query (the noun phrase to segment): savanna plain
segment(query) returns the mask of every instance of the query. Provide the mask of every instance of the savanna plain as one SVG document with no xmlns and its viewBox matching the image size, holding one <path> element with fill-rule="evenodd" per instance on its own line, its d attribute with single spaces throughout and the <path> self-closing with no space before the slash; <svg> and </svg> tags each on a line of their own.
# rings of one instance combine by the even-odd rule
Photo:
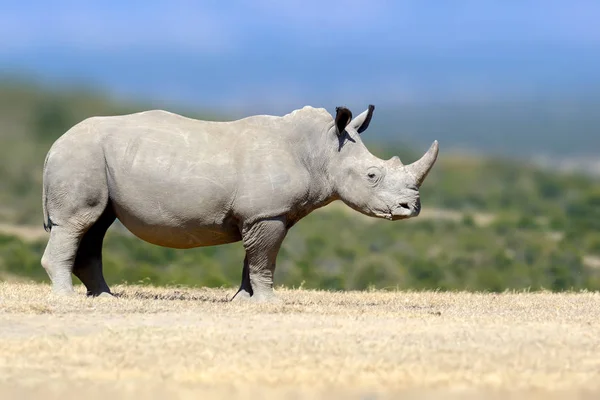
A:
<svg viewBox="0 0 600 400">
<path fill-rule="evenodd" d="M 146 398 L 306 398 L 392 398 L 403 397 L 436 398 L 596 398 L 600 393 L 600 294 L 596 292 L 515 292 L 493 293 L 414 291 L 362 291 L 334 292 L 279 288 L 280 303 L 268 304 L 228 302 L 233 289 L 196 289 L 180 287 L 114 286 L 115 298 L 87 298 L 80 286 L 75 297 L 52 296 L 49 285 L 20 282 L 4 282 L 0 284 L 0 398 L 125 398 L 142 396 Z"/>
</svg>

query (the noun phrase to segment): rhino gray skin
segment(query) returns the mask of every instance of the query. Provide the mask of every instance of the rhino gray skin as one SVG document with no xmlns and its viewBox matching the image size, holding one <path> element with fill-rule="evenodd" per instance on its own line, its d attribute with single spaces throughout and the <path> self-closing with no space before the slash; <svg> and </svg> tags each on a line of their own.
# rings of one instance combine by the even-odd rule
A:
<svg viewBox="0 0 600 400">
<path fill-rule="evenodd" d="M 337 107 L 335 120 L 325 109 L 305 107 L 282 117 L 254 116 L 230 122 L 210 122 L 191 119 L 164 111 L 150 111 L 120 116 L 94 117 L 77 124 L 56 141 L 47 154 L 43 174 L 43 206 L 45 226 L 51 235 L 41 261 L 52 282 L 54 293 L 73 293 L 71 272 L 86 286 L 88 295 L 111 294 L 102 273 L 102 243 L 106 231 L 116 218 L 135 235 L 149 243 L 172 248 L 188 248 L 225 244 L 242 240 L 246 252 L 238 298 L 257 300 L 273 300 L 273 278 L 277 253 L 289 228 L 311 212 L 336 200 L 341 200 L 354 209 L 369 216 L 398 220 L 418 216 L 420 208 L 419 188 L 437 158 L 438 146 L 437 140 L 421 159 L 410 165 L 403 165 L 398 157 L 385 161 L 373 156 L 364 145 L 359 134 L 368 127 L 374 108 L 370 107 L 354 119 L 347 108 Z"/>
</svg>

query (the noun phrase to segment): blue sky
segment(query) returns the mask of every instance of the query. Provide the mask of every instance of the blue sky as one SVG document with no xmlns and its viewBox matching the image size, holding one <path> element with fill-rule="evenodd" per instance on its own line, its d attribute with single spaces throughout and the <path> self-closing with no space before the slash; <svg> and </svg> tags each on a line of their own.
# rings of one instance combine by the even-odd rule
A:
<svg viewBox="0 0 600 400">
<path fill-rule="evenodd" d="M 600 90 L 600 1 L 374 1 L 276 1 L 272 0 L 238 1 L 104 1 L 0 1 L 0 70 L 30 74 L 52 82 L 84 82 L 115 94 L 237 110 L 281 112 L 307 103 L 334 109 L 336 103 L 361 107 L 370 102 L 392 107 L 406 103 L 443 101 L 456 102 L 585 94 Z"/>
</svg>

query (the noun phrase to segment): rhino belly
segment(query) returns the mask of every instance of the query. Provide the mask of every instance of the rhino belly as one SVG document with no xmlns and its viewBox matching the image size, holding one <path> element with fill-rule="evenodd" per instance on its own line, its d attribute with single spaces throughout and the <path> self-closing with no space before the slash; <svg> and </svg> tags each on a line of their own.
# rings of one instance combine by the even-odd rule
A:
<svg viewBox="0 0 600 400">
<path fill-rule="evenodd" d="M 238 224 L 229 207 L 231 203 L 229 191 L 220 182 L 196 178 L 185 182 L 164 179 L 159 175 L 146 172 L 143 179 L 130 175 L 109 174 L 109 196 L 116 214 L 123 225 L 135 235 L 148 242 L 162 246 L 176 248 L 189 248 L 230 243 L 241 240 Z"/>
<path fill-rule="evenodd" d="M 118 218 L 133 234 L 148 242 L 166 247 L 187 248 L 231 243 L 241 239 L 239 229 L 232 215 L 231 207 L 236 190 L 236 172 L 232 154 L 218 147 L 223 145 L 212 137 L 210 141 L 200 134 L 169 133 L 172 127 L 161 127 L 160 121 L 152 121 L 152 126 L 118 128 L 118 134 L 107 135 L 103 143 L 107 175 L 108 192 Z"/>
<path fill-rule="evenodd" d="M 236 223 L 230 217 L 219 223 L 211 223 L 204 221 L 200 218 L 183 219 L 163 218 L 158 213 L 133 211 L 127 206 L 123 206 L 113 200 L 113 207 L 120 222 L 133 234 L 143 240 L 156 245 L 181 249 L 232 243 L 242 239 Z"/>
</svg>

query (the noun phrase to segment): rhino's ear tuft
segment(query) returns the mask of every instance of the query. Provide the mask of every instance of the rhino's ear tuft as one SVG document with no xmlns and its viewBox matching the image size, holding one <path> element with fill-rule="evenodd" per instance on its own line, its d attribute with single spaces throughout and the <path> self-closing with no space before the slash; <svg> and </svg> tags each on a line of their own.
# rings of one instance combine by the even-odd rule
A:
<svg viewBox="0 0 600 400">
<path fill-rule="evenodd" d="M 337 131 L 337 135 L 340 136 L 342 135 L 346 127 L 352 119 L 352 113 L 348 108 L 340 106 L 341 107 L 336 107 L 336 114 L 335 123 Z"/>
</svg>

